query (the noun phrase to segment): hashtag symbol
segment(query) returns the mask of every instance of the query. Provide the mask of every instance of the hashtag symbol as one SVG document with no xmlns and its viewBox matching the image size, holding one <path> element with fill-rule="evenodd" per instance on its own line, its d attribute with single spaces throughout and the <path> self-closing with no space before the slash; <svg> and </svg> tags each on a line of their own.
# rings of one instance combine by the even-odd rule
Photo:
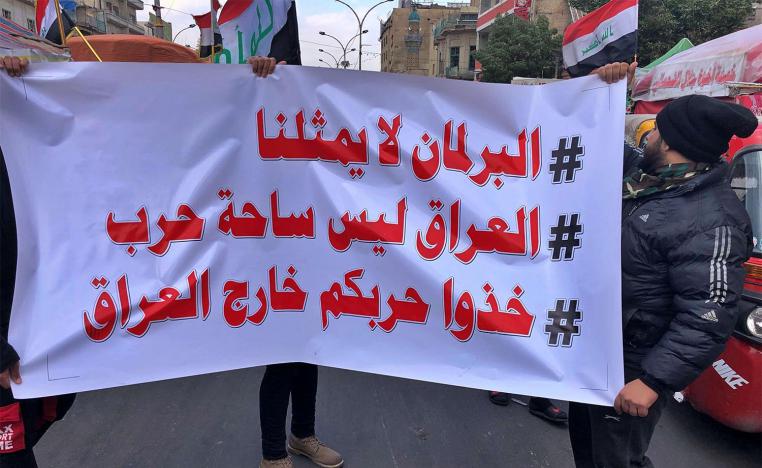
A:
<svg viewBox="0 0 762 468">
<path fill-rule="evenodd" d="M 556 184 L 563 182 L 574 182 L 576 171 L 582 168 L 582 162 L 580 158 L 584 155 L 584 148 L 580 143 L 580 136 L 573 136 L 569 144 L 569 138 L 564 137 L 559 140 L 558 148 L 551 153 L 552 161 L 550 165 L 550 170 L 553 176 L 553 183 Z"/>
<path fill-rule="evenodd" d="M 555 309 L 548 311 L 547 320 L 551 322 L 545 325 L 545 332 L 548 336 L 548 346 L 559 347 L 559 339 L 561 340 L 560 345 L 564 347 L 570 347 L 572 343 L 572 337 L 580 335 L 580 327 L 576 322 L 582 320 L 582 312 L 577 310 L 578 304 L 578 299 L 573 299 L 569 300 L 567 309 L 567 301 L 563 299 L 557 299 Z"/>
<path fill-rule="evenodd" d="M 583 227 L 579 222 L 579 214 L 575 213 L 570 215 L 565 214 L 558 217 L 558 225 L 551 227 L 551 234 L 549 242 L 549 248 L 552 252 L 552 261 L 569 260 L 573 260 L 574 254 L 574 250 L 580 247 L 581 241 L 579 236 L 583 231 Z"/>
</svg>

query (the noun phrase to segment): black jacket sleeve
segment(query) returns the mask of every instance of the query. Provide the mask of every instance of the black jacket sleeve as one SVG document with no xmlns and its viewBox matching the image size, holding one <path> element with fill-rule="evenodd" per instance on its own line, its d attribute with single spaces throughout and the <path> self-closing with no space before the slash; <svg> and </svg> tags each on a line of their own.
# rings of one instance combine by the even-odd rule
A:
<svg viewBox="0 0 762 468">
<path fill-rule="evenodd" d="M 0 373 L 6 370 L 14 363 L 19 361 L 19 357 L 15 350 L 4 338 L 0 337 Z"/>
<path fill-rule="evenodd" d="M 269 57 L 275 58 L 277 62 L 285 61 L 288 65 L 302 65 L 299 40 L 298 25 L 296 9 L 296 3 L 293 2 L 288 12 L 287 21 L 283 28 L 274 36 L 271 46 Z"/>
<path fill-rule="evenodd" d="M 643 372 L 641 380 L 655 390 L 679 391 L 689 384 L 720 355 L 737 321 L 739 300 L 742 293 L 745 274 L 743 265 L 750 255 L 749 239 L 742 230 L 731 226 L 720 226 L 700 233 L 684 241 L 676 248 L 667 253 L 670 283 L 674 292 L 673 303 L 676 313 L 666 332 L 642 362 Z"/>
</svg>

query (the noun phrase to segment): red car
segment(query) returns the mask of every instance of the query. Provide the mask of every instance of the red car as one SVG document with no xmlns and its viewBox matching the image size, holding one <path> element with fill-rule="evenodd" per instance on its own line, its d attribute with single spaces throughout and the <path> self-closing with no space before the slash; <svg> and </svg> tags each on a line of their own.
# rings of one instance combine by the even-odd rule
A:
<svg viewBox="0 0 762 468">
<path fill-rule="evenodd" d="M 745 205 L 751 219 L 755 244 L 752 257 L 746 265 L 747 275 L 739 320 L 723 354 L 684 391 L 684 395 L 694 408 L 725 425 L 740 431 L 757 433 L 762 431 L 762 127 L 758 127 L 757 131 L 747 139 L 732 139 L 730 149 L 726 156 L 731 165 L 730 183 L 739 198 Z"/>
</svg>

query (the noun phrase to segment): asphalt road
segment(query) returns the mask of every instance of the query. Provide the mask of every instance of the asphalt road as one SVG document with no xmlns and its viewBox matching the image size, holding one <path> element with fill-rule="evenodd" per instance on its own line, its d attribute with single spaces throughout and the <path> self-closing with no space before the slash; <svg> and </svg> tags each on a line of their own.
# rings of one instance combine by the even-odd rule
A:
<svg viewBox="0 0 762 468">
<path fill-rule="evenodd" d="M 318 401 L 317 435 L 344 454 L 347 468 L 498 467 L 573 467 L 566 426 L 555 427 L 529 414 L 526 408 L 515 403 L 505 408 L 492 405 L 483 391 L 332 369 L 321 368 Z M 215 467 L 257 467 L 261 455 L 258 420 L 258 387 L 264 369 L 258 368 L 80 394 L 67 419 L 55 425 L 36 448 L 40 467 L 106 468 L 111 467 Z M 649 453 L 657 467 L 684 468 L 711 467 L 758 468 L 762 465 L 762 437 L 732 431 L 693 411 L 688 404 L 672 403 L 661 420 Z M 296 468 L 313 466 L 303 459 L 296 461 Z"/>
</svg>

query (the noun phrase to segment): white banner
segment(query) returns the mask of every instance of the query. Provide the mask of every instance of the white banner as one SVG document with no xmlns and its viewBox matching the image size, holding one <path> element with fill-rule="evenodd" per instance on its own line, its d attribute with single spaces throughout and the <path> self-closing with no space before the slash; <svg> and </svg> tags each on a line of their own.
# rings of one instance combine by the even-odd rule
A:
<svg viewBox="0 0 762 468">
<path fill-rule="evenodd" d="M 221 67 L 179 64 L 69 63 L 35 65 L 23 79 L 0 78 L 0 141 L 8 167 L 17 219 L 19 259 L 9 341 L 22 356 L 23 384 L 14 388 L 15 396 L 26 397 L 90 390 L 273 363 L 297 361 L 449 384 L 610 405 L 623 384 L 620 275 L 621 160 L 625 109 L 625 84 L 609 86 L 593 77 L 533 87 L 475 83 L 376 73 L 283 66 L 269 79 L 255 78 L 247 66 Z"/>
</svg>

